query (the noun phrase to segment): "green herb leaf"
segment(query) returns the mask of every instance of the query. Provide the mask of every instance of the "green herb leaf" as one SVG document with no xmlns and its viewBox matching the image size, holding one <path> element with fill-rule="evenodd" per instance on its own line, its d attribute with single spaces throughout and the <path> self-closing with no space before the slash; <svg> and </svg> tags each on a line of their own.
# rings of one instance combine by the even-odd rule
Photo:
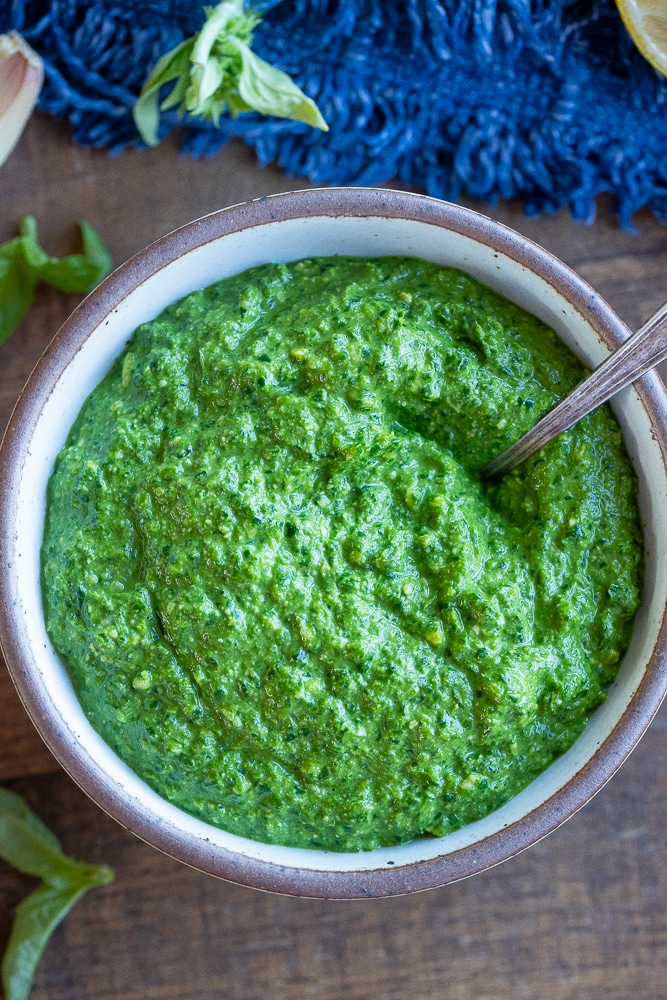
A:
<svg viewBox="0 0 667 1000">
<path fill-rule="evenodd" d="M 114 875 L 112 869 L 104 865 L 92 865 L 80 862 L 64 854 L 56 837 L 29 808 L 21 797 L 5 789 L 0 789 L 0 857 L 23 873 L 43 878 L 43 884 L 19 905 L 2 963 L 2 978 L 5 1000 L 25 1000 L 29 993 L 36 966 L 52 932 L 79 898 L 90 888 L 112 882 Z"/>
<path fill-rule="evenodd" d="M 78 223 L 81 230 L 83 253 L 70 255 L 62 258 L 46 257 L 37 269 L 37 276 L 52 286 L 69 293 L 82 293 L 91 290 L 109 273 L 112 267 L 112 261 L 105 246 L 93 228 L 85 220 Z"/>
<path fill-rule="evenodd" d="M 36 280 L 33 272 L 23 264 L 20 249 L 16 253 L 3 259 L 0 255 L 0 344 L 8 337 L 23 318 L 34 298 L 34 291 Z"/>
<path fill-rule="evenodd" d="M 97 866 L 92 866 L 76 861 L 63 853 L 56 838 L 44 836 L 44 832 L 25 820 L 13 815 L 0 815 L 0 857 L 22 873 L 41 878 L 53 885 L 64 885 L 81 882 L 87 884 L 93 879 L 97 878 Z"/>
<path fill-rule="evenodd" d="M 48 256 L 39 244 L 36 220 L 32 217 L 25 217 L 20 224 L 20 235 L 0 246 L 0 344 L 8 337 L 24 316 L 33 300 L 37 281 L 42 280 L 66 292 L 81 293 L 90 291 L 111 271 L 112 263 L 108 251 L 94 229 L 85 221 L 80 222 L 83 252 L 59 258 Z"/>
<path fill-rule="evenodd" d="M 86 886 L 73 886 L 55 887 L 48 884 L 43 884 L 19 904 L 2 964 L 2 978 L 5 1000 L 26 1000 L 29 994 L 37 965 L 52 932 L 86 890 Z"/>
<path fill-rule="evenodd" d="M 37 833 L 41 835 L 45 842 L 50 844 L 59 850 L 60 846 L 58 839 L 39 818 L 35 815 L 21 796 L 7 789 L 0 787 L 0 818 L 13 817 L 21 820 L 33 828 Z"/>
<path fill-rule="evenodd" d="M 60 861 L 63 855 L 58 842 L 44 836 L 44 834 L 33 825 L 14 815 L 0 815 L 0 858 L 21 872 L 36 877 L 53 879 L 54 873 L 60 876 Z"/>
<path fill-rule="evenodd" d="M 195 39 L 191 38 L 185 40 L 175 48 L 160 58 L 150 74 L 133 109 L 134 121 L 143 140 L 149 145 L 155 145 L 159 142 L 158 133 L 160 110 L 158 103 L 159 92 L 162 86 L 175 80 L 179 81 L 172 94 L 161 106 L 165 109 L 183 101 L 187 87 L 190 65 L 190 57 Z"/>
<path fill-rule="evenodd" d="M 250 107 L 264 114 L 301 121 L 309 125 L 327 131 L 328 127 L 316 104 L 301 91 L 287 74 L 277 69 L 257 56 L 248 46 L 236 40 L 234 42 L 241 54 L 243 67 L 239 80 L 238 88 L 241 98 Z"/>
<path fill-rule="evenodd" d="M 262 18 L 256 12 L 244 9 L 244 0 L 224 0 L 215 7 L 205 9 L 207 18 L 200 32 L 163 56 L 151 72 L 133 109 L 134 120 L 142 139 L 149 145 L 157 145 L 160 111 L 176 107 L 182 115 L 210 121 L 217 127 L 221 115 L 228 110 L 234 118 L 240 113 L 254 110 L 264 114 L 301 121 L 326 131 L 328 127 L 315 103 L 302 92 L 287 74 L 271 66 L 251 51 L 253 31 Z M 175 84 L 160 105 L 159 94 L 161 87 L 171 83 Z"/>
</svg>

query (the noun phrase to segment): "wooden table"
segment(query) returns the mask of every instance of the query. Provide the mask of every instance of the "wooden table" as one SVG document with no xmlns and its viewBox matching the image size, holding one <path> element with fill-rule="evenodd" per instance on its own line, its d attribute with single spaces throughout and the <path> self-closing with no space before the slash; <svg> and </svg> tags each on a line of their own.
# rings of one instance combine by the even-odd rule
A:
<svg viewBox="0 0 667 1000">
<path fill-rule="evenodd" d="M 667 969 L 667 713 L 663 708 L 635 753 L 597 798 L 555 833 L 520 856 L 469 881 L 409 897 L 341 903 L 279 897 L 220 882 L 158 854 L 108 818 L 66 776 L 36 735 L 0 662 L 0 781 L 23 794 L 73 855 L 114 865 L 116 883 L 88 895 L 57 930 L 40 965 L 33 1000 L 237 1000 L 318 998 L 322 1000 L 501 1000 L 615 1000 L 664 998 Z M 116 156 L 71 145 L 67 128 L 36 115 L 13 155 L 0 172 L 0 241 L 12 237 L 23 214 L 36 215 L 45 247 L 55 255 L 78 250 L 75 220 L 83 217 L 99 229 L 117 264 L 160 235 L 198 216 L 248 198 L 307 185 L 274 169 L 258 169 L 251 152 L 234 144 L 212 160 L 196 162 L 180 157 L 171 142 L 153 151 Z M 609 201 L 601 200 L 599 220 L 591 227 L 573 223 L 567 214 L 528 220 L 518 204 L 503 205 L 493 214 L 572 264 L 634 327 L 667 297 L 667 231 L 646 212 L 637 217 L 638 236 L 619 230 Z M 0 349 L 0 426 L 2 430 L 31 368 L 77 299 L 41 288 L 37 302 L 19 330 Z M 13 907 L 34 883 L 0 864 L 0 942 L 8 935 Z"/>
</svg>

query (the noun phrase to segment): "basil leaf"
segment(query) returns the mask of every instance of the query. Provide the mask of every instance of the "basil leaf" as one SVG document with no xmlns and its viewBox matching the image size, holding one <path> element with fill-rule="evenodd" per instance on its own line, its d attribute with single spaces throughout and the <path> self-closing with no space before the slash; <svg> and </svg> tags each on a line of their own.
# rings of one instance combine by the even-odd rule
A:
<svg viewBox="0 0 667 1000">
<path fill-rule="evenodd" d="M 109 274 L 113 267 L 112 259 L 106 246 L 94 228 L 84 220 L 80 220 L 78 224 L 81 234 L 82 241 L 83 255 L 88 264 L 96 273 L 89 287 L 75 291 L 88 291 L 99 283 Z"/>
<path fill-rule="evenodd" d="M 234 39 L 235 44 L 242 56 L 242 70 L 238 86 L 239 95 L 250 107 L 263 114 L 300 121 L 328 132 L 328 127 L 315 102 L 304 94 L 287 74 L 279 70 L 260 58 L 246 45 Z"/>
<path fill-rule="evenodd" d="M 94 229 L 85 221 L 79 223 L 82 237 L 83 253 L 57 258 L 48 256 L 40 246 L 37 235 L 37 225 L 34 217 L 25 217 L 20 224 L 20 235 L 0 246 L 0 344 L 8 337 L 26 313 L 33 300 L 37 281 L 42 280 L 63 291 L 73 293 L 88 292 L 111 271 L 112 263 L 108 251 Z"/>
<path fill-rule="evenodd" d="M 64 854 L 56 837 L 29 808 L 21 797 L 5 789 L 0 789 L 0 857 L 23 873 L 42 878 L 44 883 L 19 905 L 2 963 L 2 978 L 5 1000 L 25 1000 L 29 993 L 36 966 L 53 930 L 80 897 L 90 888 L 112 882 L 114 875 L 112 869 L 104 865 L 93 865 L 78 861 Z"/>
<path fill-rule="evenodd" d="M 329 130 L 315 103 L 300 90 L 287 74 L 271 66 L 251 52 L 253 30 L 262 19 L 255 10 L 245 10 L 243 0 L 224 0 L 213 8 L 205 8 L 207 17 L 199 33 L 162 56 L 150 74 L 133 109 L 134 121 L 145 144 L 154 145 L 158 142 L 160 111 L 175 108 L 184 116 L 200 118 L 218 126 L 221 115 L 227 111 L 235 118 L 239 113 L 255 110 L 265 114 L 294 119 L 324 130 Z M 159 104 L 159 90 L 163 85 L 174 82 L 174 87 Z"/>
<path fill-rule="evenodd" d="M 53 931 L 77 901 L 86 891 L 87 887 L 82 885 L 67 885 L 60 887 L 43 884 L 19 904 L 10 936 L 2 963 L 2 981 L 5 1000 L 27 1000 L 37 965 Z"/>
<path fill-rule="evenodd" d="M 58 839 L 40 819 L 35 815 L 21 796 L 7 789 L 0 787 L 0 817 L 15 817 L 31 826 L 45 841 L 60 851 L 60 845 Z"/>
<path fill-rule="evenodd" d="M 60 869 L 59 861 L 62 854 L 59 843 L 45 837 L 31 825 L 21 818 L 11 815 L 1 815 L 0 820 L 0 858 L 11 865 L 22 873 L 42 878 L 52 877 L 55 871 Z"/>
<path fill-rule="evenodd" d="M 38 268 L 48 260 L 48 257 L 39 245 L 37 233 L 37 226 L 36 219 L 31 216 L 26 216 L 21 221 L 19 228 L 19 237 L 14 241 L 10 241 L 10 245 L 16 243 L 23 253 L 29 265 L 34 268 Z"/>
<path fill-rule="evenodd" d="M 175 84 L 171 91 L 159 105 L 159 110 L 167 110 L 172 107 L 178 107 L 185 99 L 189 85 L 189 79 L 187 74 L 178 77 Z M 158 143 L 157 134 L 157 129 L 159 122 L 159 113 L 156 107 L 155 141 L 148 145 L 154 145 Z"/>
<path fill-rule="evenodd" d="M 10 257 L 0 258 L 0 344 L 6 340 L 25 315 L 34 298 L 34 291 L 36 280 L 33 272 L 24 265 L 20 249 Z"/>
<path fill-rule="evenodd" d="M 235 94 L 230 94 L 228 98 L 228 104 L 232 117 L 236 117 L 240 112 L 253 110 L 252 106 L 247 103 L 239 96 Z"/>
<path fill-rule="evenodd" d="M 218 40 L 229 28 L 239 27 L 251 31 L 259 19 L 256 15 L 249 18 L 252 22 L 247 25 L 243 25 L 243 0 L 224 0 L 214 8 L 207 10 L 207 18 L 201 30 L 194 38 L 194 46 L 191 58 L 193 63 L 205 67 Z M 234 19 L 240 19 L 234 24 Z"/>
<path fill-rule="evenodd" d="M 24 233 L 24 250 L 27 262 L 33 267 L 38 278 L 65 292 L 74 293 L 88 292 L 110 272 L 112 265 L 111 259 L 106 248 L 92 227 L 87 222 L 79 222 L 82 235 L 83 253 L 57 258 L 47 256 L 37 242 L 36 227 L 33 233 Z"/>
<path fill-rule="evenodd" d="M 41 878 L 53 885 L 67 884 L 81 881 L 85 882 L 94 877 L 94 868 L 70 858 L 63 853 L 57 840 L 52 836 L 48 838 L 32 824 L 14 815 L 0 815 L 0 858 L 25 874 Z"/>
<path fill-rule="evenodd" d="M 158 133 L 160 114 L 158 102 L 160 88 L 174 80 L 178 81 L 171 95 L 163 104 L 163 108 L 174 106 L 182 100 L 188 85 L 188 78 L 190 66 L 190 57 L 194 43 L 194 37 L 185 40 L 160 58 L 145 83 L 138 100 L 133 107 L 133 117 L 140 136 L 147 145 L 155 145 L 159 142 Z"/>
</svg>

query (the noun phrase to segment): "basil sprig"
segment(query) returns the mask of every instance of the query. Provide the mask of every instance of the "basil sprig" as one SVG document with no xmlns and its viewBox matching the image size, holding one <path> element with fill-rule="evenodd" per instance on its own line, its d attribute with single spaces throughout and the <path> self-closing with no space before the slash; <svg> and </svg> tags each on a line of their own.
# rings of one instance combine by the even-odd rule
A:
<svg viewBox="0 0 667 1000">
<path fill-rule="evenodd" d="M 21 796 L 0 787 L 0 858 L 25 874 L 41 878 L 43 883 L 19 904 L 2 963 L 2 978 L 5 1000 L 26 1000 L 30 991 L 35 969 L 52 932 L 82 895 L 91 888 L 108 884 L 114 879 L 113 870 L 105 865 L 93 865 L 80 862 L 64 854 L 56 837 L 29 808 Z"/>
<path fill-rule="evenodd" d="M 134 120 L 142 139 L 149 145 L 157 145 L 161 110 L 177 107 L 180 114 L 207 120 L 218 126 L 220 117 L 227 109 L 234 118 L 241 112 L 254 110 L 266 115 L 296 120 L 326 131 L 328 127 L 315 102 L 304 94 L 289 76 L 258 57 L 251 49 L 253 31 L 262 18 L 257 12 L 244 9 L 244 0 L 224 0 L 214 8 L 204 8 L 207 18 L 200 32 L 184 41 L 161 57 L 150 74 L 133 109 Z M 168 83 L 174 83 L 171 93 L 159 104 L 159 90 Z"/>
<path fill-rule="evenodd" d="M 82 239 L 83 253 L 57 258 L 48 256 L 38 243 L 36 219 L 29 216 L 21 220 L 19 236 L 0 245 L 0 343 L 7 339 L 26 313 L 34 298 L 36 283 L 41 280 L 68 293 L 83 293 L 89 291 L 111 271 L 112 263 L 108 251 L 94 229 L 85 221 L 79 222 Z"/>
</svg>

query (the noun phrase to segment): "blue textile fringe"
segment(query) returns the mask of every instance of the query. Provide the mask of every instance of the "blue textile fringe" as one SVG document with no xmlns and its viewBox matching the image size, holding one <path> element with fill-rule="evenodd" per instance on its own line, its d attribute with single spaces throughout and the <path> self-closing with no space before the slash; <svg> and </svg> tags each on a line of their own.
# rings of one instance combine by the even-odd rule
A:
<svg viewBox="0 0 667 1000">
<path fill-rule="evenodd" d="M 612 0 L 261 0 L 255 4 L 265 14 L 254 41 L 258 54 L 288 72 L 319 105 L 332 130 L 325 134 L 298 123 L 251 114 L 222 120 L 220 129 L 196 122 L 182 126 L 182 148 L 194 156 L 210 156 L 236 135 L 255 148 L 260 164 L 277 163 L 289 174 L 306 177 L 318 184 L 375 184 L 393 179 L 454 201 L 462 194 L 488 201 L 522 197 L 529 215 L 569 206 L 575 218 L 592 220 L 598 193 L 612 192 L 622 224 L 630 226 L 634 211 L 646 205 L 662 220 L 667 220 L 667 80 L 654 71 L 633 46 Z M 39 108 L 71 123 L 75 142 L 115 150 L 140 144 L 130 110 L 152 65 L 160 55 L 199 29 L 203 18 L 201 0 L 0 0 L 0 32 L 18 29 L 46 62 L 46 81 Z M 165 114 L 161 136 L 180 123 L 174 113 Z"/>
</svg>

